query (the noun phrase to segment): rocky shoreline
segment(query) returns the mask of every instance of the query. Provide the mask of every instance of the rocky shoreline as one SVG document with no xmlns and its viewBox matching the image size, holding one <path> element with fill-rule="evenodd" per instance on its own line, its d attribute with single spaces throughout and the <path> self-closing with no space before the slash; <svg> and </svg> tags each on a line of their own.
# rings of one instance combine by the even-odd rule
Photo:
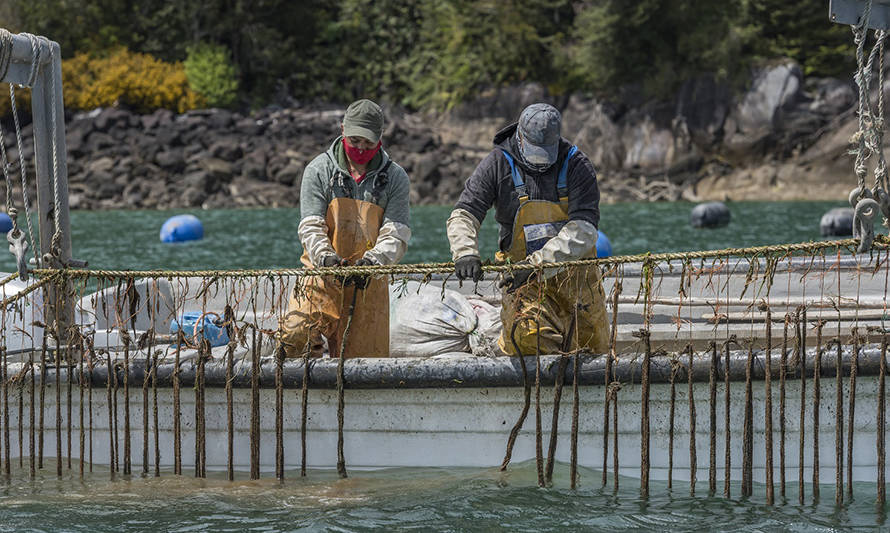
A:
<svg viewBox="0 0 890 533">
<path fill-rule="evenodd" d="M 845 151 L 856 126 L 854 109 L 856 98 L 852 82 L 830 79 L 805 79 L 796 63 L 781 61 L 753 73 L 748 89 L 735 92 L 707 77 L 688 81 L 671 101 L 653 103 L 636 100 L 631 90 L 618 104 L 575 95 L 559 99 L 550 97 L 542 86 L 531 84 L 498 90 L 440 115 L 408 113 L 387 105 L 386 150 L 410 173 L 413 204 L 451 204 L 456 200 L 469 173 L 489 150 L 494 132 L 512 121 L 525 104 L 547 100 L 564 111 L 563 135 L 578 144 L 598 168 L 603 201 L 842 199 L 853 186 L 852 161 Z M 269 107 L 247 115 L 215 109 L 176 114 L 163 109 L 144 116 L 114 107 L 71 115 L 66 123 L 71 209 L 153 208 L 289 207 L 298 205 L 302 168 L 337 136 L 343 107 L 296 105 L 286 108 Z M 4 136 L 13 160 L 17 159 L 13 135 Z M 24 157 L 31 158 L 34 149 L 26 145 Z"/>
</svg>

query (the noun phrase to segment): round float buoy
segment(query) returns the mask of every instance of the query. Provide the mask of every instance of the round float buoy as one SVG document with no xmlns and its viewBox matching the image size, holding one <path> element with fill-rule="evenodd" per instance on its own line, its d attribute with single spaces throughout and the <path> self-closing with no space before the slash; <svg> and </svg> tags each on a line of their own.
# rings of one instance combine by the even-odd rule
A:
<svg viewBox="0 0 890 533">
<path fill-rule="evenodd" d="M 0 232 L 4 233 L 8 233 L 12 228 L 13 224 L 11 218 L 5 213 L 0 213 Z"/>
<path fill-rule="evenodd" d="M 160 231 L 160 240 L 166 243 L 181 242 L 202 239 L 204 234 L 203 226 L 200 220 L 196 217 L 192 215 L 177 215 L 168 219 L 163 225 Z"/>
<path fill-rule="evenodd" d="M 854 208 L 841 207 L 831 209 L 822 216 L 820 223 L 820 232 L 823 237 L 832 236 L 851 236 L 853 233 Z"/>
<path fill-rule="evenodd" d="M 598 230 L 598 238 L 596 244 L 596 253 L 598 258 L 603 258 L 612 256 L 613 252 L 612 250 L 612 246 L 608 238 L 602 231 Z"/>
<path fill-rule="evenodd" d="M 700 228 L 714 228 L 724 226 L 729 224 L 731 216 L 728 208 L 723 202 L 710 202 L 697 205 L 692 209 L 690 216 L 690 222 L 693 227 Z"/>
</svg>

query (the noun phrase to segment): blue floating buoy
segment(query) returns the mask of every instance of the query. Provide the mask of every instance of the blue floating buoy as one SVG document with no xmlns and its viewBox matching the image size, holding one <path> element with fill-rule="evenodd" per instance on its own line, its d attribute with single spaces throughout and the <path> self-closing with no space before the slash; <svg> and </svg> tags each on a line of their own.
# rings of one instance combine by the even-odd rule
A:
<svg viewBox="0 0 890 533">
<path fill-rule="evenodd" d="M 612 246 L 608 238 L 602 231 L 598 230 L 598 236 L 596 244 L 596 252 L 598 258 L 603 258 L 612 256 L 613 252 L 612 250 Z"/>
<path fill-rule="evenodd" d="M 203 226 L 200 220 L 196 217 L 192 215 L 177 215 L 168 219 L 163 225 L 160 231 L 160 240 L 166 243 L 181 242 L 202 239 L 204 234 Z"/>
<path fill-rule="evenodd" d="M 225 345 L 230 341 L 226 330 L 223 326 L 219 316 L 215 313 L 203 313 L 200 311 L 190 311 L 182 314 L 178 319 L 174 318 L 170 323 L 170 333 L 175 334 L 181 329 L 186 340 L 193 343 L 199 342 L 200 334 L 214 347 Z"/>
<path fill-rule="evenodd" d="M 700 228 L 714 228 L 724 226 L 729 224 L 731 216 L 728 208 L 723 202 L 710 202 L 697 205 L 692 209 L 690 216 L 690 222 L 693 227 Z"/>
<path fill-rule="evenodd" d="M 12 228 L 13 224 L 11 218 L 5 213 L 0 213 L 0 232 L 4 233 L 8 233 Z"/>
</svg>

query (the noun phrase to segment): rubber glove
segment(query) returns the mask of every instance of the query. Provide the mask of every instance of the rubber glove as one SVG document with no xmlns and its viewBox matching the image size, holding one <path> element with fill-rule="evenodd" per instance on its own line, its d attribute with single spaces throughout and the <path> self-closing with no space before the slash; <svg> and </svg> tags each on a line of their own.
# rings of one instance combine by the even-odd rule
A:
<svg viewBox="0 0 890 533">
<path fill-rule="evenodd" d="M 469 255 L 460 258 L 455 261 L 455 273 L 460 281 L 470 279 L 477 283 L 483 276 L 482 263 L 479 256 Z"/>
<path fill-rule="evenodd" d="M 364 274 L 353 274 L 346 277 L 344 284 L 345 286 L 353 285 L 359 290 L 364 290 L 370 282 L 370 275 Z M 375 264 L 369 258 L 362 258 L 355 262 L 355 266 L 369 266 Z"/>
<path fill-rule="evenodd" d="M 524 285 L 537 274 L 534 268 L 529 268 L 522 270 L 516 270 L 505 274 L 505 277 L 497 284 L 501 288 L 506 288 L 507 293 L 512 293 Z M 516 266 L 530 266 L 529 262 L 524 261 L 516 263 Z"/>
</svg>

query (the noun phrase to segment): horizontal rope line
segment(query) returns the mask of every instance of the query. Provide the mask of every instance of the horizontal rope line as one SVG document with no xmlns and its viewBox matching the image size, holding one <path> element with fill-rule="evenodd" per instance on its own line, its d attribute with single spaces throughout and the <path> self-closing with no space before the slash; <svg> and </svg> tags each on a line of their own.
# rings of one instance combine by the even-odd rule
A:
<svg viewBox="0 0 890 533">
<path fill-rule="evenodd" d="M 152 278 L 197 277 L 246 278 L 292 276 L 300 277 L 317 276 L 327 276 L 342 277 L 352 275 L 421 274 L 453 273 L 454 263 L 426 263 L 418 264 L 311 268 L 220 270 L 140 270 L 34 269 L 30 272 L 39 277 L 61 274 L 70 279 L 101 278 Z M 719 250 L 630 255 L 549 263 L 541 266 L 509 264 L 483 265 L 483 272 L 498 272 L 591 266 L 595 265 L 606 266 L 640 262 L 649 263 L 668 261 L 746 256 L 751 257 L 799 252 L 815 252 L 832 248 L 851 248 L 859 244 L 858 238 L 829 241 L 723 249 Z M 883 236 L 877 236 L 872 248 L 890 249 L 890 240 Z"/>
</svg>

